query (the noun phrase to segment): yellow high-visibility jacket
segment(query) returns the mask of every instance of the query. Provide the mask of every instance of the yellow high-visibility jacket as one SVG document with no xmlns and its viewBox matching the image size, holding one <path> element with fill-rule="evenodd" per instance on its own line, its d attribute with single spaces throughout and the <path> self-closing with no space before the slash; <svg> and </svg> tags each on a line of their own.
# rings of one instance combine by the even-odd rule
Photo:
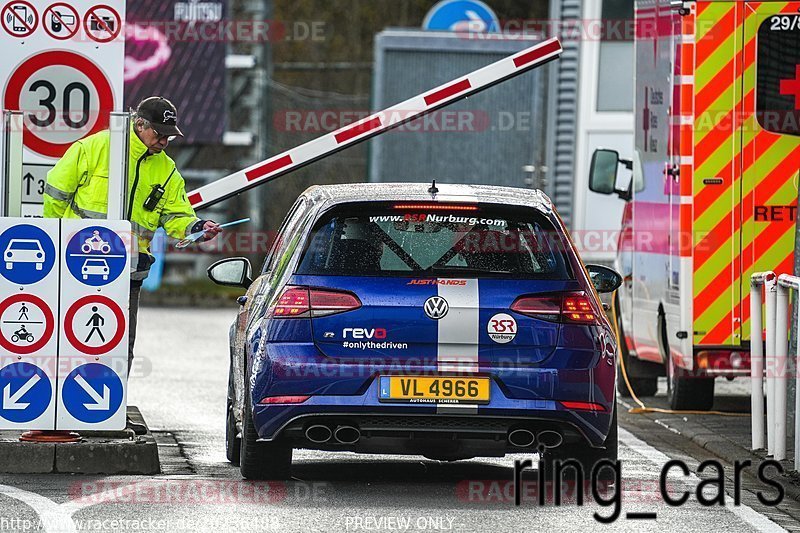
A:
<svg viewBox="0 0 800 533">
<path fill-rule="evenodd" d="M 148 154 L 147 148 L 131 129 L 128 177 L 128 203 L 124 216 L 131 221 L 133 232 L 137 238 L 132 240 L 134 244 L 132 252 L 132 279 L 145 279 L 151 262 L 147 256 L 140 258 L 140 253 L 149 254 L 150 243 L 157 228 L 162 226 L 168 235 L 177 239 L 184 238 L 199 220 L 186 196 L 184 179 L 177 170 L 174 162 L 166 153 Z M 106 130 L 89 136 L 73 144 L 48 174 L 44 192 L 44 216 L 48 218 L 93 218 L 102 219 L 106 218 L 109 165 L 110 132 Z M 154 210 L 148 211 L 142 206 L 154 187 L 159 184 L 165 188 L 165 193 Z"/>
</svg>

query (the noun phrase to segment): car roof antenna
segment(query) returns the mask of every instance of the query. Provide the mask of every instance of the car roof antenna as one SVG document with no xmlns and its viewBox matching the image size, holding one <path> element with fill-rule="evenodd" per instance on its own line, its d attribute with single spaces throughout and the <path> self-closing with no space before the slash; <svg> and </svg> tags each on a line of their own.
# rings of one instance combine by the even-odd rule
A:
<svg viewBox="0 0 800 533">
<path fill-rule="evenodd" d="M 439 191 L 439 190 L 436 186 L 435 180 L 432 180 L 432 184 L 428 191 L 432 196 L 435 196 Z"/>
</svg>

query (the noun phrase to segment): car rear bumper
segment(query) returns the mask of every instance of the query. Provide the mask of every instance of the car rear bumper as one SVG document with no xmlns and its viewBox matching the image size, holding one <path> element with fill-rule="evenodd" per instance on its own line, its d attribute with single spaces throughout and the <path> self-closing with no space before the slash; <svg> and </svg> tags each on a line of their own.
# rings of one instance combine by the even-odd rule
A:
<svg viewBox="0 0 800 533">
<path fill-rule="evenodd" d="M 532 443 L 528 448 L 515 446 L 508 442 L 508 434 L 516 429 L 524 429 L 538 436 L 543 431 L 555 431 L 567 442 L 582 442 L 594 447 L 601 447 L 609 430 L 614 399 L 613 366 L 610 372 L 603 368 L 585 371 L 584 394 L 573 394 L 567 398 L 554 389 L 553 384 L 558 383 L 559 371 L 547 371 L 550 396 L 560 399 L 513 398 L 508 395 L 514 392 L 530 393 L 541 370 L 529 368 L 482 373 L 491 376 L 490 403 L 482 405 L 383 403 L 379 401 L 378 374 L 370 375 L 358 394 L 322 394 L 327 389 L 335 389 L 334 382 L 328 383 L 328 387 L 316 387 L 317 394 L 307 390 L 288 391 L 282 386 L 279 395 L 310 395 L 305 402 L 298 404 L 263 404 L 254 401 L 253 414 L 256 430 L 262 441 L 285 439 L 291 441 L 295 447 L 346 450 L 368 453 L 423 453 L 435 441 L 458 443 L 460 451 L 468 456 L 480 455 L 497 456 L 512 452 L 535 452 L 538 442 Z M 324 442 L 310 442 L 304 433 L 311 425 L 324 425 L 334 432 L 340 426 L 354 427 L 360 434 L 359 442 L 344 444 L 332 437 Z M 567 409 L 561 401 L 593 401 L 603 406 L 603 411 L 582 411 Z M 517 386 L 508 387 L 509 383 L 529 383 L 528 388 L 521 392 Z M 566 377 L 574 377 L 574 373 L 563 371 Z M 604 383 L 605 395 L 597 383 Z"/>
</svg>

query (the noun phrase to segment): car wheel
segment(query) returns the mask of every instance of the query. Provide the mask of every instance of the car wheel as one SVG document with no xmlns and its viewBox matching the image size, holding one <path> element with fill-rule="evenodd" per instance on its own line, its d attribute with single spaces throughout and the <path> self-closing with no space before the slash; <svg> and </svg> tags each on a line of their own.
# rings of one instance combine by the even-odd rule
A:
<svg viewBox="0 0 800 533">
<path fill-rule="evenodd" d="M 583 472 L 584 481 L 592 479 L 592 472 L 596 464 L 601 461 L 617 462 L 618 458 L 618 434 L 617 407 L 615 402 L 609 432 L 604 442 L 604 448 L 591 448 L 584 443 L 572 444 L 565 444 L 544 453 L 544 463 L 548 479 L 553 479 L 555 463 L 559 460 L 562 464 L 568 460 L 576 460 Z M 605 467 L 598 471 L 598 479 L 603 480 L 614 479 L 615 473 L 610 467 Z M 562 471 L 562 475 L 570 476 L 574 475 L 574 468 L 568 468 Z"/>
<path fill-rule="evenodd" d="M 9 270 L 13 270 L 13 263 L 6 262 L 6 269 Z"/>
<path fill-rule="evenodd" d="M 240 458 L 240 470 L 243 477 L 247 479 L 258 480 L 284 480 L 290 476 L 292 452 L 292 447 L 280 442 L 257 442 L 258 436 L 254 426 L 250 398 L 245 398 L 245 406 L 242 424 L 242 432 Z"/>
<path fill-rule="evenodd" d="M 42 263 L 36 263 L 35 265 L 35 269 L 38 270 L 42 270 Z"/>
<path fill-rule="evenodd" d="M 88 275 L 87 274 L 83 274 L 82 277 L 83 280 L 87 280 L 88 279 Z"/>
</svg>

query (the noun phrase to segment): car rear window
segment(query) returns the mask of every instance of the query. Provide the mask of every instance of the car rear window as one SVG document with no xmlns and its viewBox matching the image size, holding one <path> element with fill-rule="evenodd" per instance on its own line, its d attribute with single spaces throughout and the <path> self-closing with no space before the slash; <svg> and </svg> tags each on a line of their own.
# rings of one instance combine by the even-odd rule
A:
<svg viewBox="0 0 800 533">
<path fill-rule="evenodd" d="M 471 276 L 531 279 L 571 279 L 572 275 L 564 255 L 566 250 L 563 238 L 544 215 L 534 209 L 486 204 L 469 205 L 356 203 L 345 204 L 325 213 L 314 226 L 296 273 L 311 275 L 402 276 L 455 277 Z"/>
</svg>

